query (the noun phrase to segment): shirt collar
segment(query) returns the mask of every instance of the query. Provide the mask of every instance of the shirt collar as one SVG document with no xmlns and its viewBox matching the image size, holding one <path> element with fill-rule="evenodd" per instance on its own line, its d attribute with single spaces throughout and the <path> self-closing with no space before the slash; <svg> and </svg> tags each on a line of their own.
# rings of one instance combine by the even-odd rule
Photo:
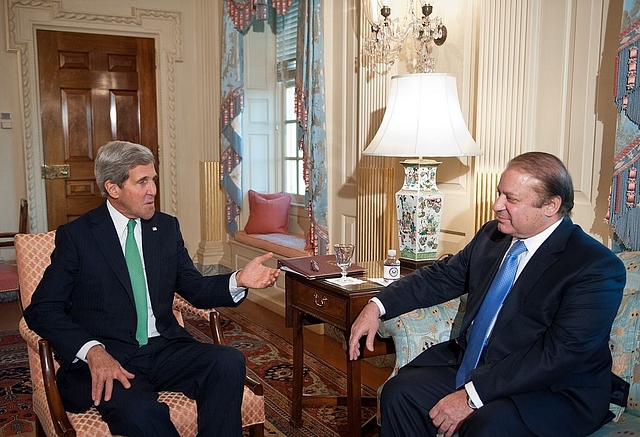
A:
<svg viewBox="0 0 640 437">
<path fill-rule="evenodd" d="M 124 235 L 126 236 L 127 226 L 129 219 L 117 210 L 113 206 L 107 198 L 107 207 L 118 236 L 120 237 Z M 136 229 L 140 229 L 140 219 L 138 218 L 134 220 L 136 220 L 137 224 Z"/>
<path fill-rule="evenodd" d="M 556 229 L 560 224 L 564 218 L 560 218 L 559 220 L 538 234 L 523 240 L 522 240 L 527 248 L 528 256 L 532 256 L 537 250 Z M 516 242 L 515 238 L 513 241 Z"/>
</svg>

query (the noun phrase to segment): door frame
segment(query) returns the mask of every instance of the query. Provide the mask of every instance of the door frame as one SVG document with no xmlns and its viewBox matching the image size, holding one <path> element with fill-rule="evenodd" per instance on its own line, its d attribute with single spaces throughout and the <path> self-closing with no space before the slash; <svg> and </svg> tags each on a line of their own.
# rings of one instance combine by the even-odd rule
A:
<svg viewBox="0 0 640 437">
<path fill-rule="evenodd" d="M 44 162 L 42 132 L 39 107 L 40 103 L 36 43 L 36 29 L 154 38 L 156 48 L 156 87 L 157 103 L 159 172 L 165 176 L 160 181 L 161 186 L 160 209 L 174 215 L 178 212 L 177 197 L 171 193 L 177 193 L 177 157 L 175 99 L 175 62 L 182 62 L 182 22 L 180 12 L 133 8 L 130 16 L 78 13 L 62 10 L 60 2 L 54 1 L 49 2 L 17 0 L 7 0 L 8 50 L 17 53 L 21 76 L 20 87 L 24 133 L 24 150 L 27 196 L 29 203 L 29 233 L 44 232 L 47 228 L 45 183 L 41 176 L 41 166 Z"/>
</svg>

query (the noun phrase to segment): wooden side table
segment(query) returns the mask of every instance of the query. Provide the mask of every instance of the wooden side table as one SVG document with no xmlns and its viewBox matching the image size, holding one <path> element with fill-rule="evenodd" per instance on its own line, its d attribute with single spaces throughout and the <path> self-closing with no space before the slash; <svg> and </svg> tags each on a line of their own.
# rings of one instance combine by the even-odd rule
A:
<svg viewBox="0 0 640 437">
<path fill-rule="evenodd" d="M 349 361 L 348 352 L 345 352 L 347 373 L 347 397 L 339 397 L 303 395 L 303 357 L 304 349 L 303 328 L 304 324 L 327 323 L 344 332 L 347 342 L 350 336 L 352 323 L 371 297 L 375 296 L 382 287 L 372 282 L 342 287 L 323 280 L 308 280 L 302 276 L 286 272 L 285 283 L 286 317 L 286 327 L 293 327 L 293 388 L 291 424 L 295 427 L 302 427 L 302 405 L 343 405 L 347 405 L 348 436 L 352 437 L 361 435 L 362 405 L 376 405 L 376 398 L 361 398 L 361 360 Z M 367 351 L 364 345 L 364 338 L 361 344 L 361 358 L 393 353 L 394 349 L 392 341 L 376 338 L 374 352 Z"/>
</svg>

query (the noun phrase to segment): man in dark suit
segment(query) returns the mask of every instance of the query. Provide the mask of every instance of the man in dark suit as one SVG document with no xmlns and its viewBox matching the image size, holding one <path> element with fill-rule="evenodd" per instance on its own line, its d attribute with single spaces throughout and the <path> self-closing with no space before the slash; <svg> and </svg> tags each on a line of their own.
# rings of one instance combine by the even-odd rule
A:
<svg viewBox="0 0 640 437">
<path fill-rule="evenodd" d="M 245 373 L 244 355 L 232 347 L 201 343 L 192 338 L 178 323 L 172 312 L 174 293 L 178 293 L 197 307 L 237 306 L 245 298 L 249 288 L 271 287 L 280 272 L 262 265 L 272 254 L 256 258 L 240 271 L 229 274 L 205 277 L 196 270 L 186 250 L 176 218 L 155 210 L 156 181 L 155 158 L 148 148 L 133 143 L 114 141 L 99 149 L 95 163 L 96 180 L 107 200 L 101 206 L 58 228 L 51 262 L 24 313 L 25 320 L 34 331 L 51 342 L 61 361 L 57 381 L 67 411 L 82 412 L 95 405 L 113 434 L 132 436 L 178 436 L 170 419 L 167 405 L 157 402 L 158 391 L 180 391 L 197 402 L 199 436 L 241 436 L 241 405 Z M 128 254 L 136 252 L 138 280 L 134 279 Z"/>
<path fill-rule="evenodd" d="M 381 437 L 431 435 L 452 436 L 456 431 L 462 436 L 583 436 L 592 433 L 610 418 L 608 409 L 611 392 L 611 357 L 608 345 L 610 329 L 620 303 L 625 280 L 625 267 L 610 250 L 584 233 L 569 217 L 573 204 L 573 189 L 570 176 L 561 161 L 548 153 L 530 152 L 519 156 L 510 161 L 499 182 L 497 198 L 493 206 L 498 218 L 485 224 L 466 247 L 457 254 L 415 271 L 390 285 L 365 307 L 353 325 L 349 346 L 351 360 L 359 356 L 359 339 L 367 335 L 366 347 L 371 349 L 380 317 L 391 318 L 416 308 L 428 307 L 468 293 L 468 302 L 459 338 L 430 347 L 399 371 L 398 375 L 386 382 L 381 397 Z M 473 361 L 468 372 L 459 371 L 467 353 L 473 349 L 474 326 L 481 326 L 478 315 L 491 284 L 507 252 L 517 241 L 523 241 L 526 250 L 517 257 L 517 274 L 509 292 L 491 318 L 477 365 Z"/>
</svg>

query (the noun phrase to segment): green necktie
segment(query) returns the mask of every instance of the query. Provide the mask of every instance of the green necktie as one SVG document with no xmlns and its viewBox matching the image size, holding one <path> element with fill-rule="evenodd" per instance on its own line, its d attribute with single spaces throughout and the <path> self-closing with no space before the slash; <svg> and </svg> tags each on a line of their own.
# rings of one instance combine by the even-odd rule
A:
<svg viewBox="0 0 640 437">
<path fill-rule="evenodd" d="M 125 258 L 131 281 L 137 314 L 137 323 L 136 338 L 140 346 L 147 344 L 148 340 L 148 333 L 147 294 L 143 268 L 139 251 L 134 236 L 134 230 L 136 223 L 135 219 L 130 219 L 127 225 L 127 236 L 125 244 Z"/>
</svg>

